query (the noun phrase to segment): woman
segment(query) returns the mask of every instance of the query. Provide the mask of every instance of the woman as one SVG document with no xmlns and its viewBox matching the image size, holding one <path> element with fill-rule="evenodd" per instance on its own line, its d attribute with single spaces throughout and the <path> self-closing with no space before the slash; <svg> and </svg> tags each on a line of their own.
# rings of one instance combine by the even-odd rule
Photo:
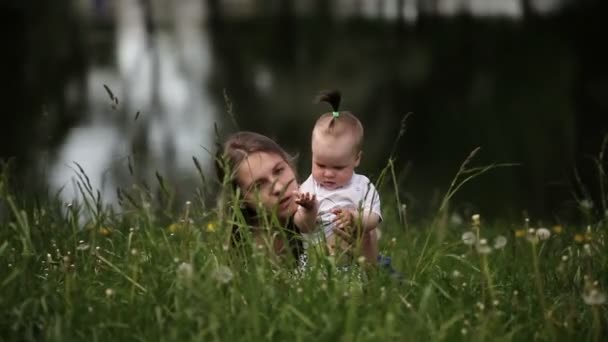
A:
<svg viewBox="0 0 608 342">
<path fill-rule="evenodd" d="M 216 165 L 219 179 L 224 183 L 224 198 L 229 197 L 238 203 L 247 226 L 252 232 L 255 243 L 259 246 L 267 246 L 275 255 L 285 255 L 289 250 L 298 261 L 303 251 L 300 233 L 312 231 L 315 225 L 317 206 L 315 196 L 298 193 L 298 185 L 292 163 L 293 159 L 273 140 L 261 134 L 243 131 L 230 135 L 219 152 Z M 237 244 L 242 236 L 239 225 L 234 225 L 232 231 L 232 241 Z M 282 235 L 280 229 L 268 229 L 276 221 L 284 230 Z M 224 203 L 228 208 L 234 208 L 234 201 L 232 205 Z"/>
</svg>

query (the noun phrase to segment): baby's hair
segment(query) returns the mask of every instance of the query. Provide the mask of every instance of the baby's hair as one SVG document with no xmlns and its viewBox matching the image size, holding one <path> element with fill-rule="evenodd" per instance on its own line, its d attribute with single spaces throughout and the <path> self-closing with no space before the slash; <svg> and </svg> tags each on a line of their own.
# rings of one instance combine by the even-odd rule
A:
<svg viewBox="0 0 608 342">
<path fill-rule="evenodd" d="M 325 134 L 337 138 L 351 133 L 355 139 L 355 149 L 360 150 L 364 134 L 364 130 L 362 125 L 358 118 L 349 111 L 339 111 L 339 107 L 341 100 L 341 93 L 337 90 L 331 90 L 327 91 L 322 91 L 316 98 L 316 103 L 326 102 L 331 105 L 333 112 L 322 114 L 316 122 L 313 131 L 313 137 L 315 132 Z M 319 129 L 324 126 L 326 127 L 323 131 Z"/>
</svg>

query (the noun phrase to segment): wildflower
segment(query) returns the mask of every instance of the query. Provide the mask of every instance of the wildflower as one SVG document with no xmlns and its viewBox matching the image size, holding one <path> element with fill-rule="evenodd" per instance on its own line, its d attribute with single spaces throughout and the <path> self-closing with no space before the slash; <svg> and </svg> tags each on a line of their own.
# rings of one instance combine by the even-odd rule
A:
<svg viewBox="0 0 608 342">
<path fill-rule="evenodd" d="M 88 245 L 90 244 L 83 243 L 85 242 L 81 240 L 79 244 L 76 248 L 76 250 L 83 251 L 88 250 L 90 246 Z"/>
<path fill-rule="evenodd" d="M 583 245 L 583 248 L 586 254 L 589 256 L 593 253 L 592 252 L 590 244 L 587 243 Z"/>
<path fill-rule="evenodd" d="M 556 234 L 561 234 L 563 231 L 563 227 L 560 225 L 555 225 L 552 227 L 552 231 Z"/>
<path fill-rule="evenodd" d="M 593 206 L 594 206 L 592 201 L 588 199 L 583 199 L 579 204 L 581 208 L 585 210 L 589 210 L 593 208 Z"/>
<path fill-rule="evenodd" d="M 526 237 L 527 241 L 528 241 L 531 243 L 535 244 L 537 243 L 539 238 L 538 237 L 536 234 L 536 229 L 534 228 L 529 228 L 528 231 L 528 233 Z"/>
<path fill-rule="evenodd" d="M 505 247 L 507 243 L 507 239 L 504 236 L 500 235 L 501 236 L 497 236 L 494 240 L 494 248 L 497 249 L 501 249 Z"/>
<path fill-rule="evenodd" d="M 450 219 L 451 223 L 455 225 L 460 225 L 463 223 L 463 219 L 462 218 L 458 213 L 454 212 L 451 216 Z"/>
<path fill-rule="evenodd" d="M 113 289 L 111 288 L 107 288 L 105 291 L 105 293 L 106 297 L 110 298 L 114 296 L 115 293 Z"/>
<path fill-rule="evenodd" d="M 584 240 L 584 236 L 581 234 L 576 233 L 574 237 L 574 241 L 578 243 L 582 243 Z"/>
<path fill-rule="evenodd" d="M 586 305 L 601 305 L 605 303 L 606 301 L 606 295 L 602 292 L 601 292 L 597 289 L 594 288 L 590 290 L 585 292 L 582 296 L 583 299 Z"/>
<path fill-rule="evenodd" d="M 99 229 L 99 234 L 103 236 L 107 236 L 111 235 L 112 232 L 110 228 L 106 227 L 102 227 L 100 228 Z"/>
<path fill-rule="evenodd" d="M 469 231 L 462 234 L 462 240 L 465 245 L 472 246 L 476 241 L 476 237 L 474 233 Z"/>
<path fill-rule="evenodd" d="M 182 228 L 182 224 L 178 223 L 173 223 L 167 227 L 167 229 L 172 235 L 177 232 L 181 230 Z"/>
<path fill-rule="evenodd" d="M 193 272 L 193 268 L 191 264 L 190 263 L 182 262 L 178 267 L 176 272 L 178 277 L 182 279 L 188 280 L 192 278 Z"/>
<path fill-rule="evenodd" d="M 551 231 L 546 228 L 538 228 L 536 231 L 536 236 L 541 240 L 547 240 L 551 235 Z"/>
<path fill-rule="evenodd" d="M 396 243 L 396 238 L 394 237 L 390 240 L 390 243 L 393 247 Z"/>
<path fill-rule="evenodd" d="M 488 254 L 491 252 L 492 248 L 487 244 L 487 240 L 485 239 L 480 239 L 479 243 L 476 245 L 476 249 L 479 254 Z"/>
<path fill-rule="evenodd" d="M 519 229 L 515 231 L 515 237 L 520 238 L 526 236 L 526 230 L 524 229 Z"/>
<path fill-rule="evenodd" d="M 222 284 L 226 284 L 232 280 L 233 276 L 233 274 L 230 268 L 222 265 L 217 268 L 213 273 L 213 278 L 217 280 L 218 282 Z"/>
<path fill-rule="evenodd" d="M 475 214 L 473 215 L 472 216 L 473 226 L 479 226 L 480 224 L 480 216 L 479 214 Z"/>
<path fill-rule="evenodd" d="M 206 227 L 206 231 L 211 233 L 216 231 L 216 226 L 213 222 L 209 222 Z"/>
</svg>

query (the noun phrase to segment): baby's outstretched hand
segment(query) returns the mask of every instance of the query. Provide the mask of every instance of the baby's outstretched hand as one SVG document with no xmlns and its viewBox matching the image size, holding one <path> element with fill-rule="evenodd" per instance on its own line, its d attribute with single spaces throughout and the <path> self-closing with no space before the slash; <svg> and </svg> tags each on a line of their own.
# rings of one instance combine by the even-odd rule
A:
<svg viewBox="0 0 608 342">
<path fill-rule="evenodd" d="M 304 208 L 308 210 L 314 209 L 317 203 L 316 199 L 316 195 L 305 192 L 306 193 L 295 192 L 296 199 L 296 203 Z"/>
</svg>

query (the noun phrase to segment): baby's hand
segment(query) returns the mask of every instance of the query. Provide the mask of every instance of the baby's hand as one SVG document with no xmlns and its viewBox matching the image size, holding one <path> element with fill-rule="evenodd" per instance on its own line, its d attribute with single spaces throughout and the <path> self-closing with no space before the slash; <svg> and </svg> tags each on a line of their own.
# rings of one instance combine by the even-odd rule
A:
<svg viewBox="0 0 608 342">
<path fill-rule="evenodd" d="M 308 193 L 308 192 L 304 193 L 296 192 L 294 193 L 296 197 L 296 203 L 304 208 L 308 210 L 314 209 L 317 203 L 316 199 L 316 195 Z"/>
<path fill-rule="evenodd" d="M 333 223 L 335 223 L 335 227 L 343 231 L 348 232 L 354 227 L 355 221 L 355 213 L 351 209 L 343 208 L 337 208 L 332 210 L 331 212 L 337 216 L 333 219 Z"/>
</svg>

